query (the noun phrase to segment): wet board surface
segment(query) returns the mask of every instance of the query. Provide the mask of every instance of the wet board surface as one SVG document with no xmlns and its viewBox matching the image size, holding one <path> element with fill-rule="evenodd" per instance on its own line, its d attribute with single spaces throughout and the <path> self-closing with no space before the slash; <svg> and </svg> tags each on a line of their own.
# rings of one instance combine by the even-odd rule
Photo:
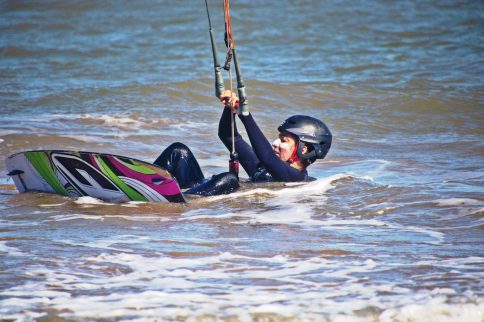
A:
<svg viewBox="0 0 484 322">
<path fill-rule="evenodd" d="M 74 197 L 88 196 L 100 199 L 105 201 L 118 203 L 130 201 L 173 202 L 186 202 L 177 183 L 167 170 L 140 160 L 122 156 L 90 152 L 44 150 L 22 152 L 11 155 L 6 159 L 6 167 L 20 193 L 28 191 L 39 191 Z"/>
</svg>

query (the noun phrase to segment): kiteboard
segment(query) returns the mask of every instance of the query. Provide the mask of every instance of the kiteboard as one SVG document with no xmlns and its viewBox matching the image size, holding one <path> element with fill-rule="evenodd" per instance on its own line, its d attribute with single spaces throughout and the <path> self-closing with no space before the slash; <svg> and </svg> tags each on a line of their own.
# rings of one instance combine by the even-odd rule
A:
<svg viewBox="0 0 484 322">
<path fill-rule="evenodd" d="M 180 203 L 186 201 L 176 181 L 166 169 L 143 161 L 127 157 L 101 153 L 53 150 L 41 150 L 21 152 L 11 155 L 6 159 L 6 166 L 19 192 L 36 191 L 51 193 L 73 197 L 89 196 L 109 202 L 114 202 L 118 203 L 132 201 L 169 202 Z"/>
</svg>

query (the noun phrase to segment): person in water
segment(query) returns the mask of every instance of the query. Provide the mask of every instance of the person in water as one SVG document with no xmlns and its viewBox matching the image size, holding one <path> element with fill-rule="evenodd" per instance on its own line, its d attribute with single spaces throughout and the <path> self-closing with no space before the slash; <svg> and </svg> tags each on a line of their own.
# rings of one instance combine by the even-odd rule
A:
<svg viewBox="0 0 484 322">
<path fill-rule="evenodd" d="M 308 176 L 307 168 L 318 159 L 324 159 L 331 146 L 332 140 L 332 134 L 326 125 L 321 121 L 313 117 L 302 115 L 295 115 L 288 118 L 278 127 L 279 137 L 271 144 L 261 131 L 250 113 L 246 116 L 239 114 L 239 118 L 245 127 L 251 144 L 247 143 L 238 132 L 235 124 L 234 135 L 235 149 L 238 154 L 238 160 L 249 176 L 249 180 L 253 182 L 266 182 L 270 181 L 289 182 L 309 181 L 315 179 Z M 182 143 L 178 142 L 171 144 L 153 163 L 168 170 L 176 179 L 181 189 L 189 188 L 183 193 L 201 195 L 205 196 L 225 194 L 235 191 L 239 188 L 238 178 L 235 174 L 226 172 L 213 176 L 210 180 L 205 178 L 195 157 L 188 147 Z M 231 113 L 236 113 L 239 106 L 239 100 L 235 93 L 228 90 L 222 93 L 220 98 L 225 107 L 219 122 L 218 136 L 228 150 L 232 151 Z"/>
</svg>

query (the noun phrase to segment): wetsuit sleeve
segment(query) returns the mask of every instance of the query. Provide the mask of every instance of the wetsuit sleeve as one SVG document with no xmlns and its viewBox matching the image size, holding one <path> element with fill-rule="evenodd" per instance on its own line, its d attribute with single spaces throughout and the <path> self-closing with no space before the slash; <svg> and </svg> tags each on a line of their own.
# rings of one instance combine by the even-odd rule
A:
<svg viewBox="0 0 484 322">
<path fill-rule="evenodd" d="M 291 182 L 298 181 L 302 181 L 306 179 L 306 174 L 292 167 L 285 162 L 278 158 L 273 149 L 272 146 L 266 138 L 256 123 L 251 114 L 247 116 L 239 115 L 247 131 L 253 150 L 260 161 L 271 175 L 275 181 Z"/>
<path fill-rule="evenodd" d="M 242 136 L 238 133 L 236 124 L 235 127 L 235 148 L 238 155 L 238 159 L 241 165 L 250 177 L 256 172 L 261 163 L 254 152 L 252 148 L 248 143 L 243 140 Z M 225 108 L 220 119 L 218 131 L 218 135 L 220 139 L 229 151 L 230 153 L 232 150 L 232 144 L 231 121 L 231 112 L 229 108 Z"/>
</svg>

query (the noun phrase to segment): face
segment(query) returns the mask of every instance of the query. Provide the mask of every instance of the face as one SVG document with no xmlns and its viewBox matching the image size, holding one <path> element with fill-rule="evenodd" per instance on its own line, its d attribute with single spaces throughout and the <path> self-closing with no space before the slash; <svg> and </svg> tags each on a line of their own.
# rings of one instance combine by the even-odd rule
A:
<svg viewBox="0 0 484 322">
<path fill-rule="evenodd" d="M 282 132 L 281 134 L 280 132 L 278 139 L 275 140 L 272 144 L 275 153 L 282 161 L 286 161 L 291 157 L 293 152 L 296 147 L 296 137 L 288 133 Z"/>
</svg>

